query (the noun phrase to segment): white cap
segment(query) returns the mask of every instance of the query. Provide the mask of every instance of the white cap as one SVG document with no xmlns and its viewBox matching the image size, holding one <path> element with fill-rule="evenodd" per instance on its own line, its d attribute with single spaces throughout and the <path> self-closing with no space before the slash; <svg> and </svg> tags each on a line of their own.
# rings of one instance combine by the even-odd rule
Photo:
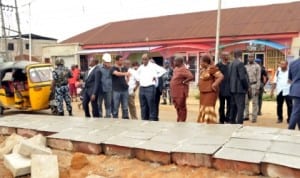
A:
<svg viewBox="0 0 300 178">
<path fill-rule="evenodd" d="M 112 60 L 111 55 L 108 53 L 104 53 L 102 57 L 102 60 L 105 62 L 111 62 Z"/>
</svg>

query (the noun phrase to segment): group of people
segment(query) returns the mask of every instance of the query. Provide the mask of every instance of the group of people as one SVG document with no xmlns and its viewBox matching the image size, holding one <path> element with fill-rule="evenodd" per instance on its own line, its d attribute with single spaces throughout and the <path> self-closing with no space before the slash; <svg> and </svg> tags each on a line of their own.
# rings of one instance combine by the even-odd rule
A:
<svg viewBox="0 0 300 178">
<path fill-rule="evenodd" d="M 255 59 L 253 53 L 248 54 L 248 61 L 245 65 L 242 61 L 242 51 L 236 50 L 234 53 L 234 58 L 230 63 L 229 53 L 223 52 L 221 56 L 221 61 L 215 66 L 209 56 L 204 55 L 201 59 L 201 65 L 199 81 L 200 99 L 200 112 L 198 118 L 198 122 L 217 123 L 217 115 L 214 109 L 215 104 L 218 97 L 220 102 L 219 111 L 219 123 L 243 124 L 243 122 L 250 119 L 249 102 L 252 101 L 251 121 L 256 123 L 258 115 L 261 115 L 262 97 L 264 91 L 264 87 L 268 80 L 268 75 L 260 59 Z M 286 61 L 281 61 L 280 66 L 276 72 L 272 82 L 271 97 L 274 95 L 274 90 L 276 90 L 277 114 L 278 119 L 277 123 L 283 122 L 283 114 L 282 110 L 284 101 L 286 100 L 288 117 L 289 129 L 295 129 L 296 125 L 298 124 L 300 130 L 300 107 L 299 103 L 300 99 L 300 58 L 290 64 Z"/>
<path fill-rule="evenodd" d="M 142 61 L 140 67 L 137 61 L 133 63 L 119 55 L 115 56 L 115 63 L 112 65 L 112 57 L 108 52 L 102 55 L 102 62 L 100 65 L 98 59 L 92 58 L 89 64 L 90 67 L 84 78 L 84 85 L 82 93 L 82 103 L 86 118 L 91 116 L 89 108 L 90 103 L 92 105 L 92 117 L 119 118 L 119 109 L 121 108 L 123 119 L 129 119 L 129 112 L 132 119 L 137 119 L 135 100 L 135 93 L 139 87 L 139 96 L 141 115 L 142 120 L 159 121 L 159 105 L 160 99 L 164 86 L 163 82 L 167 77 L 171 102 L 173 103 L 177 113 L 177 122 L 186 122 L 187 114 L 186 100 L 188 96 L 189 88 L 189 83 L 195 78 L 184 63 L 184 57 L 180 56 L 175 57 L 173 63 L 173 70 L 168 62 L 168 67 L 162 67 L 158 65 L 146 54 L 142 54 Z M 207 123 L 221 123 L 242 124 L 246 120 L 250 120 L 249 103 L 252 100 L 251 122 L 257 122 L 257 116 L 261 114 L 262 97 L 264 90 L 264 86 L 269 79 L 260 59 L 255 59 L 253 53 L 249 53 L 247 65 L 242 62 L 242 50 L 237 50 L 233 52 L 234 59 L 230 61 L 230 54 L 227 52 L 222 52 L 220 61 L 216 66 L 209 55 L 203 55 L 200 60 L 200 70 L 198 87 L 200 92 L 200 100 L 198 122 Z M 276 89 L 277 95 L 277 107 L 278 123 L 283 123 L 282 106 L 285 99 L 287 105 L 289 128 L 294 129 L 297 123 L 300 127 L 300 119 L 299 115 L 300 111 L 300 74 L 299 70 L 300 64 L 299 60 L 297 60 L 290 65 L 289 70 L 287 61 L 282 61 L 272 83 L 271 97 Z M 66 70 L 58 61 L 57 66 L 53 73 L 53 77 L 56 88 L 57 99 L 59 103 L 63 98 L 62 91 L 65 92 L 65 82 L 58 82 L 63 78 L 72 78 L 72 72 L 66 72 Z M 219 121 L 215 110 L 215 105 L 218 98 L 220 102 L 219 111 Z M 61 103 L 58 110 L 59 115 L 64 115 Z M 67 109 L 72 116 L 72 110 L 71 105 L 67 104 Z M 102 109 L 102 105 L 104 105 L 105 113 Z M 67 102 L 72 100 L 66 97 Z"/>
</svg>

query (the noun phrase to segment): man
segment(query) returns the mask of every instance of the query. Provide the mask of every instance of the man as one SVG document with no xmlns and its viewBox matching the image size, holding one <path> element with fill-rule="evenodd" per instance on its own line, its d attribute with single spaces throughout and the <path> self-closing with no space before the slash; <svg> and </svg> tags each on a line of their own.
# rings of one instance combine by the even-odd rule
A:
<svg viewBox="0 0 300 178">
<path fill-rule="evenodd" d="M 265 68 L 262 64 L 262 60 L 258 58 L 256 60 L 255 58 L 255 62 L 260 65 L 261 69 L 261 80 L 259 93 L 258 98 L 258 115 L 262 115 L 261 109 L 262 107 L 262 99 L 264 91 L 264 87 L 269 79 L 268 76 L 267 72 Z"/>
<path fill-rule="evenodd" d="M 131 61 L 127 60 L 125 60 L 124 65 L 127 69 L 128 67 L 128 72 L 130 75 L 127 79 L 127 81 L 129 88 L 128 87 L 129 98 L 128 102 L 129 110 L 131 118 L 132 119 L 138 119 L 136 111 L 135 98 L 135 93 L 138 87 L 138 84 L 135 78 L 137 69 L 138 69 L 138 64 L 139 63 L 135 62 L 131 64 Z"/>
<path fill-rule="evenodd" d="M 83 103 L 82 103 L 85 114 L 85 117 L 91 117 L 90 115 L 89 108 L 89 104 L 91 101 L 92 109 L 92 114 L 94 118 L 99 118 L 100 116 L 98 108 L 97 99 L 98 96 L 101 83 L 101 73 L 98 67 L 98 60 L 94 58 L 93 58 L 91 59 L 90 60 L 90 68 L 87 74 L 85 81 L 85 86 L 83 90 Z"/>
<path fill-rule="evenodd" d="M 128 112 L 128 96 L 129 98 L 128 89 L 128 85 L 125 77 L 129 77 L 129 73 L 128 73 L 126 68 L 123 67 L 123 65 L 122 56 L 118 55 L 117 55 L 115 59 L 115 64 L 112 68 L 111 73 L 112 71 L 112 80 L 113 100 L 113 118 L 118 118 L 118 113 L 120 105 L 121 105 L 122 111 L 122 118 L 125 119 L 129 119 Z"/>
<path fill-rule="evenodd" d="M 64 115 L 63 102 L 64 101 L 65 101 L 67 109 L 68 112 L 71 117 L 72 115 L 72 110 L 71 99 L 69 91 L 68 83 L 68 79 L 72 77 L 71 71 L 65 67 L 64 66 L 64 60 L 62 59 L 57 59 L 55 62 L 56 66 L 57 66 L 53 72 L 53 81 L 52 86 L 54 87 L 55 91 L 55 98 L 57 105 L 57 109 L 59 117 Z"/>
<path fill-rule="evenodd" d="M 249 81 L 249 88 L 250 86 L 248 93 L 245 97 L 245 103 L 244 120 L 249 120 L 249 104 L 252 99 L 252 123 L 254 123 L 257 121 L 258 107 L 258 97 L 260 88 L 261 76 L 261 71 L 260 66 L 256 63 L 254 61 L 254 53 L 250 53 L 248 56 L 248 64 L 244 67 L 246 67 L 246 69 Z"/>
<path fill-rule="evenodd" d="M 219 99 L 220 103 L 219 110 L 219 123 L 222 124 L 227 123 L 229 122 L 230 108 L 230 92 L 228 67 L 230 62 L 229 59 L 229 53 L 224 51 L 221 55 L 221 60 L 217 65 L 217 66 L 221 72 L 223 74 L 224 78 L 221 83 L 220 86 Z M 225 104 L 226 106 L 226 115 L 225 112 Z"/>
<path fill-rule="evenodd" d="M 103 62 L 102 66 L 99 67 L 99 69 L 101 73 L 101 83 L 100 92 L 98 97 L 99 113 L 101 118 L 104 115 L 102 111 L 102 106 L 104 101 L 105 111 L 105 118 L 111 118 L 111 114 L 112 112 L 111 108 L 112 102 L 111 103 L 112 97 L 112 82 L 111 67 L 111 63 L 112 59 L 110 54 L 109 53 L 105 53 L 102 57 Z"/>
<path fill-rule="evenodd" d="M 171 96 L 173 100 L 174 106 L 177 112 L 177 122 L 184 122 L 186 121 L 187 113 L 186 103 L 186 99 L 188 96 L 189 85 L 189 81 L 192 81 L 194 77 L 192 73 L 187 69 L 186 68 L 183 63 L 184 60 L 182 56 L 176 56 L 174 60 L 175 69 L 174 70 L 174 74 L 170 82 L 171 94 Z"/>
<path fill-rule="evenodd" d="M 293 108 L 292 99 L 289 95 L 290 90 L 290 86 L 288 73 L 288 62 L 286 61 L 282 61 L 280 62 L 280 66 L 279 68 L 275 74 L 271 90 L 271 97 L 275 96 L 274 95 L 274 91 L 276 88 L 276 92 L 277 112 L 277 123 L 282 123 L 283 121 L 283 102 L 285 101 L 286 103 L 288 116 L 287 121 L 289 124 L 291 114 Z"/>
<path fill-rule="evenodd" d="M 140 91 L 139 95 L 141 111 L 141 116 L 143 120 L 159 121 L 158 120 L 158 113 L 157 109 L 155 95 L 156 97 L 156 85 L 158 81 L 158 78 L 164 74 L 166 70 L 162 70 L 163 68 L 151 62 L 149 62 L 149 59 L 148 54 L 143 54 L 142 57 L 142 65 L 138 68 L 136 78 L 140 85 Z"/>
<path fill-rule="evenodd" d="M 300 129 L 300 69 L 300 60 L 299 58 L 290 64 L 289 70 L 289 74 L 288 76 L 290 83 L 291 81 L 290 91 L 290 95 L 293 99 L 293 108 L 289 125 L 288 129 L 295 129 L 297 123 L 298 125 L 298 129 Z"/>
<path fill-rule="evenodd" d="M 162 104 L 167 104 L 167 100 L 169 100 L 169 104 L 171 105 L 172 104 L 172 100 L 170 94 L 170 81 L 173 75 L 173 70 L 170 65 L 170 62 L 169 61 L 165 61 L 164 66 L 165 70 L 166 68 L 166 73 L 162 76 L 163 82 L 163 88 L 162 92 L 163 102 Z"/>
<path fill-rule="evenodd" d="M 235 59 L 229 65 L 229 72 L 228 70 L 229 76 L 229 82 L 230 86 L 229 87 L 231 95 L 231 100 L 230 105 L 231 103 L 230 112 L 230 122 L 234 124 L 236 123 L 239 124 L 243 124 L 243 114 L 245 107 L 245 95 L 248 90 L 249 85 L 248 84 L 248 79 L 246 70 L 244 65 L 241 61 L 242 56 L 242 52 L 241 50 L 238 50 L 234 51 L 234 57 Z"/>
</svg>

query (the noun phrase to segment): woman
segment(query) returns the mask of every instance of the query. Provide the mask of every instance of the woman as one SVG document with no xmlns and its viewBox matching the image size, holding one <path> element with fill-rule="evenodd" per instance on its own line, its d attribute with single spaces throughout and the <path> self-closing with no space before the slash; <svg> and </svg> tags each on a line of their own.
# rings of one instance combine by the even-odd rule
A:
<svg viewBox="0 0 300 178">
<path fill-rule="evenodd" d="M 205 123 L 217 123 L 217 119 L 215 110 L 215 106 L 218 95 L 219 90 L 219 86 L 224 77 L 223 76 L 216 66 L 214 66 L 211 59 L 208 55 L 205 55 L 201 57 L 200 65 L 201 65 L 199 80 L 200 102 L 200 107 L 199 111 L 198 122 Z"/>
</svg>

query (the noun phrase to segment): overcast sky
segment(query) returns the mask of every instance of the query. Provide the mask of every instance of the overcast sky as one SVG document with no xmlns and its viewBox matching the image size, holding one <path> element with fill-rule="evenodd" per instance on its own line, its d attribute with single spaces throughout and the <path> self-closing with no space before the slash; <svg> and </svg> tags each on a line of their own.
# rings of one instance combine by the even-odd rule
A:
<svg viewBox="0 0 300 178">
<path fill-rule="evenodd" d="M 90 29 L 104 24 L 109 22 L 148 17 L 194 12 L 217 9 L 218 0 L 18 0 L 22 33 L 29 33 L 31 28 L 31 32 L 37 34 L 58 39 L 59 41 L 63 40 Z M 222 8 L 250 6 L 297 1 L 298 0 L 222 0 Z M 6 25 L 15 28 L 15 18 L 14 13 L 9 10 L 5 10 L 5 15 Z M 2 0 L 4 4 L 9 4 L 13 5 L 13 0 Z M 29 9 L 29 1 L 31 5 Z"/>
</svg>

